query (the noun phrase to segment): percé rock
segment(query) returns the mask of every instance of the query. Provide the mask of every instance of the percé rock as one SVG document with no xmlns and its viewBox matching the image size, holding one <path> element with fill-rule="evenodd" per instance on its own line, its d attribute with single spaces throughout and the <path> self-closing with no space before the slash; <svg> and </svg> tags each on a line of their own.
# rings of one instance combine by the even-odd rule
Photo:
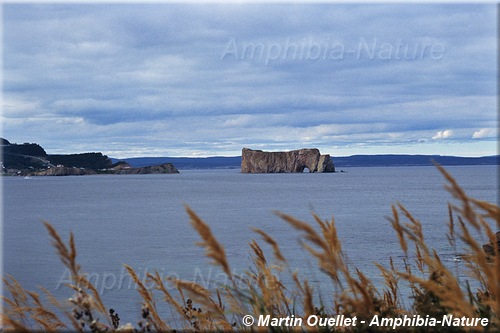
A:
<svg viewBox="0 0 500 333">
<path fill-rule="evenodd" d="M 303 149 L 284 152 L 267 152 L 260 150 L 255 150 L 244 148 L 242 149 L 241 173 L 302 173 L 306 168 L 311 172 L 335 172 L 334 165 L 329 155 L 321 155 L 318 149 Z"/>
</svg>

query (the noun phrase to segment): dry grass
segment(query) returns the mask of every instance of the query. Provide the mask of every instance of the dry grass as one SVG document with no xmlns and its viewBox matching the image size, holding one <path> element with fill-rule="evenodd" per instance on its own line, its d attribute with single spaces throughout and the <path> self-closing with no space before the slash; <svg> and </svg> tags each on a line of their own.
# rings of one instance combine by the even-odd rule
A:
<svg viewBox="0 0 500 333">
<path fill-rule="evenodd" d="M 4 277 L 4 286 L 11 296 L 3 298 L 4 304 L 1 316 L 3 330 L 21 332 L 64 330 L 102 332 L 106 331 L 137 332 L 185 330 L 190 331 L 266 331 L 271 328 L 249 327 L 242 326 L 241 320 L 244 315 L 305 318 L 313 314 L 322 317 L 330 317 L 340 314 L 368 321 L 375 315 L 390 318 L 418 315 L 441 319 L 443 315 L 489 318 L 489 327 L 458 328 L 457 331 L 500 331 L 500 256 L 496 246 L 493 255 L 488 255 L 472 234 L 486 235 L 492 244 L 496 244 L 495 228 L 500 231 L 500 208 L 496 205 L 470 198 L 444 168 L 437 166 L 447 181 L 446 188 L 458 202 L 448 206 L 449 223 L 447 236 L 451 247 L 456 250 L 458 239 L 467 249 L 462 257 L 468 268 L 471 284 L 479 286 L 476 291 L 461 286 L 457 276 L 444 265 L 439 255 L 426 244 L 422 225 L 402 204 L 393 205 L 390 221 L 403 252 L 406 256 L 404 270 L 398 270 L 390 258 L 388 266 L 377 264 L 386 285 L 378 289 L 363 272 L 348 265 L 337 232 L 334 220 L 326 221 L 315 215 L 313 225 L 282 213 L 275 213 L 299 234 L 304 249 L 333 283 L 334 299 L 332 304 L 317 304 L 310 282 L 291 271 L 278 243 L 269 235 L 260 229 L 253 229 L 272 250 L 274 259 L 271 264 L 260 244 L 254 240 L 249 244 L 254 266 L 241 277 L 232 273 L 224 248 L 218 241 L 207 224 L 187 206 L 186 211 L 192 225 L 202 240 L 198 245 L 205 249 L 206 256 L 228 276 L 229 284 L 211 291 L 196 283 L 177 279 L 163 280 L 158 272 L 147 275 L 149 284 L 142 283 L 132 267 L 124 266 L 136 285 L 143 306 L 136 325 L 120 323 L 118 314 L 103 304 L 96 289 L 85 276 L 76 260 L 77 254 L 73 234 L 66 244 L 50 224 L 45 225 L 59 257 L 71 274 L 71 283 L 66 285 L 73 294 L 67 302 L 58 300 L 43 288 L 43 298 L 37 293 L 26 290 L 11 276 Z M 305 326 L 299 327 L 272 327 L 273 331 L 322 331 L 326 328 Z M 163 318 L 158 311 L 157 302 L 165 302 L 172 308 L 175 318 Z M 401 298 L 401 286 L 409 286 L 412 294 L 412 305 L 405 307 Z M 289 273 L 295 287 L 288 289 L 280 282 L 280 274 Z M 330 331 L 365 331 L 366 326 L 331 328 Z M 395 331 L 390 327 L 370 327 L 370 331 Z M 173 284 L 176 290 L 174 295 L 166 286 L 166 282 Z M 419 327 L 405 327 L 405 331 L 420 331 Z"/>
</svg>

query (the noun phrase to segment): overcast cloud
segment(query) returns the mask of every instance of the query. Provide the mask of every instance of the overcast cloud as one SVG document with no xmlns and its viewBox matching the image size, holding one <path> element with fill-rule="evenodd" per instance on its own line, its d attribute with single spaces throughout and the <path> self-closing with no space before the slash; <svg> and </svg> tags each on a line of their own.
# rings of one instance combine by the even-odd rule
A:
<svg viewBox="0 0 500 333">
<path fill-rule="evenodd" d="M 3 136 L 12 142 L 38 142 L 50 153 L 100 151 L 112 157 L 152 156 L 190 156 L 239 155 L 242 147 L 282 151 L 312 146 L 333 155 L 392 153 L 450 154 L 472 156 L 496 154 L 498 130 L 496 87 L 496 4 L 347 5 L 343 4 L 247 4 L 188 4 L 56 4 L 7 4 L 3 6 L 3 103 L 2 112 Z"/>
</svg>

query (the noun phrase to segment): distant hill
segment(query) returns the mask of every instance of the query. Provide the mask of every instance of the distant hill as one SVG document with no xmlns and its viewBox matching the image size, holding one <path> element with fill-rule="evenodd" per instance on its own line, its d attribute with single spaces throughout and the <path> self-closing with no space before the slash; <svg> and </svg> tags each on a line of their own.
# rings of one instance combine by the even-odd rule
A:
<svg viewBox="0 0 500 333">
<path fill-rule="evenodd" d="M 200 158 L 178 157 L 144 157 L 121 159 L 117 159 L 111 158 L 112 162 L 115 163 L 122 161 L 126 162 L 133 167 L 142 167 L 166 163 L 172 163 L 179 169 L 210 169 L 223 168 L 228 169 L 241 167 L 241 156 L 237 156 L 233 157 L 212 157 Z"/>
<path fill-rule="evenodd" d="M 1 161 L 4 168 L 21 169 L 25 169 L 29 167 L 37 169 L 40 168 L 49 163 L 47 159 L 47 154 L 41 146 L 35 143 L 28 143 L 20 144 L 10 143 L 8 140 L 1 138 L 0 142 L 2 151 Z"/>
<path fill-rule="evenodd" d="M 63 165 L 67 167 L 85 168 L 92 169 L 103 169 L 112 167 L 111 159 L 101 153 L 86 153 L 78 154 L 56 155 L 48 155 L 43 148 L 37 144 L 13 144 L 9 143 L 2 145 L 2 162 L 4 167 L 10 169 L 38 169 L 45 168 L 50 166 Z M 4 143 L 9 141 L 5 140 Z"/>
<path fill-rule="evenodd" d="M 104 169 L 112 167 L 112 163 L 110 159 L 105 155 L 101 153 L 96 153 L 94 152 L 92 153 L 71 154 L 65 155 L 48 155 L 47 159 L 54 165 L 63 165 L 69 167 L 83 168 L 94 169 Z"/>
<path fill-rule="evenodd" d="M 431 155 L 352 155 L 354 156 L 332 158 L 336 167 L 357 167 L 362 166 L 366 167 L 375 166 L 432 166 L 434 161 L 444 166 L 461 165 L 500 165 L 500 155 L 480 157 L 461 157 L 453 156 Z"/>
<path fill-rule="evenodd" d="M 395 166 L 432 166 L 434 161 L 444 166 L 457 165 L 500 165 L 500 155 L 480 157 L 464 157 L 433 155 L 355 155 L 343 157 L 331 157 L 334 163 L 336 168 L 355 167 L 372 167 Z M 235 156 L 233 157 L 216 157 L 198 158 L 176 157 L 145 157 L 122 159 L 112 159 L 113 163 L 120 161 L 124 161 L 128 163 L 133 167 L 141 167 L 163 163 L 172 163 L 179 169 L 203 169 L 226 168 L 234 169 L 241 167 L 241 156 Z"/>
<path fill-rule="evenodd" d="M 3 138 L 1 142 L 3 150 L 3 154 L 9 154 L 21 156 L 21 155 L 30 156 L 45 157 L 48 155 L 43 148 L 39 144 L 33 143 L 13 144 Z"/>
</svg>

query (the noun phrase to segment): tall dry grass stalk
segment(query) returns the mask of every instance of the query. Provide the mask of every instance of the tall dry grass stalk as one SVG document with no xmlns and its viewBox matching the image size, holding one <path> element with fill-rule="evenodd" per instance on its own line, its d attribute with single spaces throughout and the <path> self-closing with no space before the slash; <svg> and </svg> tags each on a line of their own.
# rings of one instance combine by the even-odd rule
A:
<svg viewBox="0 0 500 333">
<path fill-rule="evenodd" d="M 390 221 L 405 257 L 403 270 L 399 270 L 390 258 L 388 265 L 376 264 L 386 284 L 378 289 L 362 271 L 348 264 L 333 218 L 327 222 L 313 213 L 314 225 L 282 213 L 275 213 L 298 232 L 302 246 L 331 281 L 332 289 L 315 291 L 307 279 L 300 278 L 299 272 L 292 271 L 276 240 L 260 229 L 253 230 L 271 248 L 274 259 L 272 265 L 260 243 L 254 240 L 249 243 L 253 266 L 243 275 L 233 275 L 223 246 L 216 238 L 209 226 L 191 208 L 185 207 L 191 224 L 202 240 L 197 244 L 204 248 L 206 256 L 227 275 L 229 283 L 216 289 L 208 289 L 194 282 L 177 279 L 163 279 L 158 272 L 146 274 L 149 285 L 140 280 L 134 269 L 126 264 L 125 268 L 137 286 L 138 296 L 143 305 L 135 325 L 121 323 L 114 310 L 104 305 L 97 290 L 82 272 L 76 260 L 77 255 L 74 237 L 71 233 L 67 245 L 49 222 L 45 225 L 59 258 L 70 273 L 72 282 L 66 286 L 73 295 L 66 301 L 57 300 L 47 289 L 41 289 L 43 295 L 25 289 L 11 276 L 4 277 L 4 286 L 11 296 L 3 297 L 2 330 L 20 332 L 45 331 L 138 332 L 183 330 L 196 332 L 207 331 L 268 331 L 265 327 L 247 327 L 242 325 L 241 318 L 245 315 L 269 315 L 277 319 L 290 316 L 304 319 L 311 315 L 330 317 L 339 314 L 366 320 L 376 315 L 388 318 L 417 315 L 439 318 L 446 315 L 489 318 L 489 327 L 462 328 L 465 330 L 482 330 L 491 332 L 500 330 L 500 255 L 497 247 L 488 255 L 473 235 L 485 235 L 493 245 L 497 241 L 494 229 L 500 230 L 500 208 L 494 204 L 470 198 L 457 183 L 454 178 L 441 167 L 437 167 L 447 181 L 446 188 L 458 202 L 448 206 L 448 239 L 451 247 L 458 255 L 458 242 L 466 248 L 461 257 L 470 272 L 469 285 L 460 284 L 459 276 L 444 264 L 442 258 L 425 242 L 423 226 L 402 204 L 393 205 Z M 325 328 L 304 326 L 298 327 L 273 327 L 272 331 L 321 331 Z M 315 292 L 328 292 L 333 290 L 333 303 L 325 304 L 315 296 Z M 168 318 L 161 316 L 158 305 L 161 301 L 167 303 L 173 310 Z M 409 287 L 412 295 L 411 306 L 404 306 L 409 300 L 402 300 L 402 289 Z M 279 277 L 288 273 L 293 287 L 286 288 Z M 332 329 L 343 331 L 364 331 L 366 327 L 359 326 Z M 369 327 L 370 331 L 393 331 L 393 327 Z M 405 331 L 420 331 L 418 327 L 405 327 Z M 174 292 L 168 289 L 166 283 L 176 286 Z M 473 291 L 470 285 L 477 286 Z"/>
</svg>

